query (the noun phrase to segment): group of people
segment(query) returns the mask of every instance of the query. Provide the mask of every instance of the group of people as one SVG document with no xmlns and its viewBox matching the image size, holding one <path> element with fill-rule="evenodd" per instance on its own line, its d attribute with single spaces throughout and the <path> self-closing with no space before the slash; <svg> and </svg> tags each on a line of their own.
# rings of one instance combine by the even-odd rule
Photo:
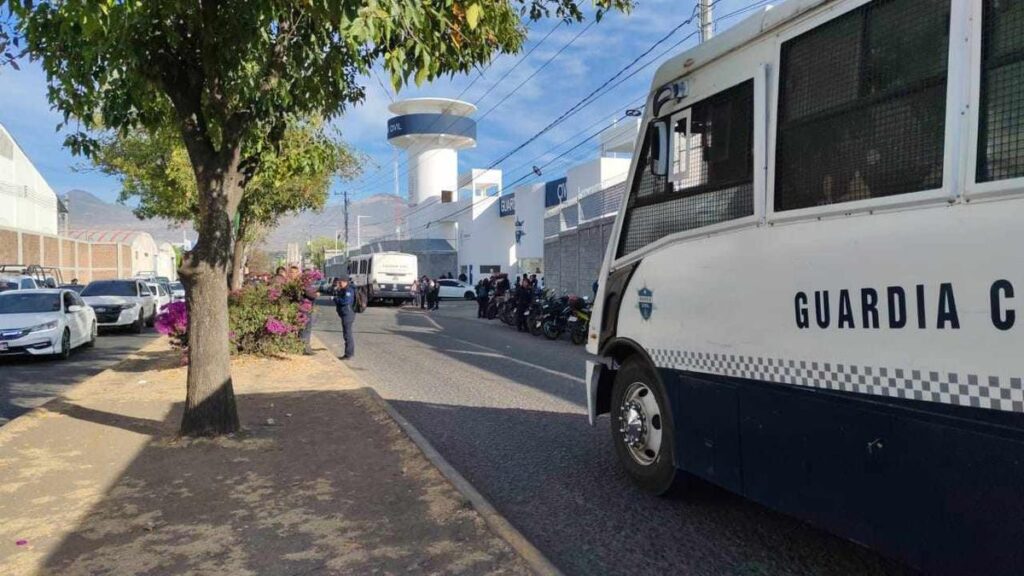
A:
<svg viewBox="0 0 1024 576">
<path fill-rule="evenodd" d="M 412 284 L 412 290 L 416 302 L 421 309 L 434 310 L 438 310 L 440 299 L 440 280 L 447 279 L 456 279 L 450 271 L 448 274 L 442 274 L 438 279 L 433 279 L 425 275 Z M 465 274 L 459 274 L 458 280 L 465 282 L 466 278 Z"/>
<path fill-rule="evenodd" d="M 443 275 L 437 280 L 431 278 L 424 274 L 420 279 L 413 283 L 412 290 L 416 302 L 421 309 L 432 310 L 437 310 L 440 299 L 439 293 L 440 289 L 439 279 L 447 277 Z"/>
<path fill-rule="evenodd" d="M 543 292 L 542 279 L 538 278 L 536 274 L 530 275 L 524 273 L 521 277 L 509 278 L 508 274 L 500 273 L 480 280 L 475 287 L 478 306 L 478 318 L 486 317 L 487 308 L 492 296 L 499 298 L 507 297 L 511 293 L 517 300 L 517 309 L 522 310 L 528 310 L 532 304 L 533 300 Z M 517 331 L 528 331 L 526 314 L 518 314 L 516 321 Z"/>
</svg>

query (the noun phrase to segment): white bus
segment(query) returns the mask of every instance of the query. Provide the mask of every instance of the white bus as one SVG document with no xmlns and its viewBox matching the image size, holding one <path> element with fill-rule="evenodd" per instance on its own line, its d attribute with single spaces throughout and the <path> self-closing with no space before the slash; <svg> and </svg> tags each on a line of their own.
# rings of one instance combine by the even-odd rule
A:
<svg viewBox="0 0 1024 576">
<path fill-rule="evenodd" d="M 348 266 L 350 281 L 356 290 L 356 311 L 361 313 L 370 303 L 387 302 L 395 304 L 413 300 L 412 288 L 418 277 L 418 264 L 416 255 L 397 252 L 379 252 L 350 258 Z"/>
<path fill-rule="evenodd" d="M 613 446 L 623 467 L 642 488 L 662 494 L 685 478 L 700 478 L 889 554 L 932 574 L 1024 574 L 1024 83 L 1024 0 L 790 0 L 746 19 L 712 40 L 666 61 L 654 78 L 624 200 L 604 260 L 588 342 L 587 389 L 590 420 L 609 413 Z"/>
</svg>

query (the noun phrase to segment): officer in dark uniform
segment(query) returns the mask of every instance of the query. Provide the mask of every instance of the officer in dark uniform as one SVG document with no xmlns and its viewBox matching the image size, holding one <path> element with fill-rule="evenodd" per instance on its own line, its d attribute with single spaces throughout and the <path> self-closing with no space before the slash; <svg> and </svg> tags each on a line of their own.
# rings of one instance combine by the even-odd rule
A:
<svg viewBox="0 0 1024 576">
<path fill-rule="evenodd" d="M 343 275 L 335 280 L 332 299 L 336 309 L 336 311 L 342 322 L 343 330 L 343 335 L 345 342 L 345 353 L 342 359 L 351 359 L 354 355 L 354 348 L 355 344 L 352 326 L 355 317 L 354 306 L 356 297 L 354 289 L 352 288 L 346 275 Z"/>
</svg>

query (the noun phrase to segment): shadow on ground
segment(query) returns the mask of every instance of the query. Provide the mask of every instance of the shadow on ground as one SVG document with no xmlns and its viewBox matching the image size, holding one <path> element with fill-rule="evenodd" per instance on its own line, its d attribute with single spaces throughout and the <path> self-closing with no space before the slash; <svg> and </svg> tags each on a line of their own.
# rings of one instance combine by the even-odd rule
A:
<svg viewBox="0 0 1024 576">
<path fill-rule="evenodd" d="M 459 433 L 446 435 L 444 455 L 475 487 L 491 487 L 483 493 L 536 545 L 569 574 L 627 574 L 639 572 L 659 574 L 760 576 L 916 574 L 908 567 L 786 515 L 781 514 L 698 479 L 681 485 L 668 497 L 654 497 L 638 490 L 617 464 L 610 443 L 607 418 L 602 418 L 595 430 L 576 414 L 459 406 L 392 400 L 390 404 L 431 439 L 455 428 Z M 630 544 L 624 548 L 606 546 L 606 534 L 618 534 Z M 517 449 L 510 439 L 527 438 L 537 450 Z M 486 465 L 485 457 L 503 463 L 499 466 Z"/>
<path fill-rule="evenodd" d="M 481 544 L 481 521 L 403 437 L 404 445 L 396 445 L 397 427 L 376 425 L 381 422 L 364 390 L 245 394 L 238 397 L 245 432 L 218 439 L 183 440 L 173 439 L 182 409 L 179 403 L 162 422 L 117 414 L 61 402 L 51 405 L 53 411 L 89 422 L 154 436 L 100 501 L 46 559 L 44 572 L 55 574 L 289 574 L 456 573 L 504 572 L 513 557 L 485 528 L 485 544 Z"/>
</svg>

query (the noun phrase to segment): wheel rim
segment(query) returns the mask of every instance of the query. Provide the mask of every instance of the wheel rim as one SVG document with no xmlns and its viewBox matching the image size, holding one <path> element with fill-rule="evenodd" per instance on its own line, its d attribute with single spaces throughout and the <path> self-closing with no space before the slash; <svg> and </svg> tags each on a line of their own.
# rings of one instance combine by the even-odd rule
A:
<svg viewBox="0 0 1024 576">
<path fill-rule="evenodd" d="M 661 447 L 663 427 L 661 410 L 654 393 L 647 385 L 641 382 L 634 382 L 628 388 L 623 398 L 619 413 L 619 431 L 622 442 L 635 462 L 643 466 L 648 466 L 654 463 Z"/>
</svg>

